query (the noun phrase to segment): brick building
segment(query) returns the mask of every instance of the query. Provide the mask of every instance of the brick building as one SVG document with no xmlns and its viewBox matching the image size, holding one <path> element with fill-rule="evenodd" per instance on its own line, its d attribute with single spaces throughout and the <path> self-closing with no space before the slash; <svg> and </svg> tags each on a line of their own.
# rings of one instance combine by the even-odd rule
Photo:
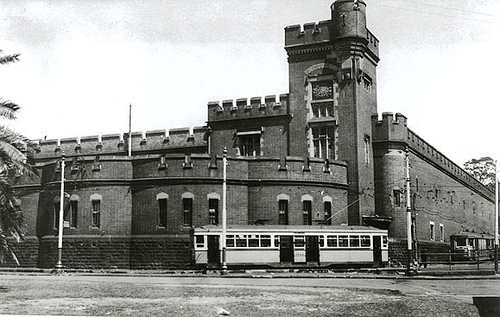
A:
<svg viewBox="0 0 500 317">
<path fill-rule="evenodd" d="M 289 65 L 289 92 L 281 95 L 209 102 L 207 125 L 192 128 L 134 133 L 130 137 L 121 134 L 37 141 L 36 167 L 41 171 L 37 180 L 16 179 L 28 225 L 27 241 L 16 246 L 22 266 L 53 267 L 57 259 L 57 234 L 62 152 L 66 158 L 64 173 L 66 195 L 63 264 L 71 268 L 190 268 L 194 262 L 192 232 L 194 227 L 221 223 L 222 171 L 222 149 L 228 150 L 227 220 L 229 224 L 319 225 L 362 224 L 364 220 L 393 219 L 389 227 L 391 255 L 395 259 L 403 256 L 406 236 L 405 157 L 410 157 L 414 227 L 419 244 L 438 250 L 449 249 L 449 234 L 466 229 L 478 232 L 493 232 L 493 193 L 408 128 L 406 117 L 400 114 L 377 114 L 377 84 L 376 69 L 379 59 L 379 41 L 366 27 L 366 5 L 364 1 L 336 0 L 331 7 L 331 20 L 285 27 L 285 44 Z M 133 155 L 127 155 L 129 144 Z"/>
</svg>

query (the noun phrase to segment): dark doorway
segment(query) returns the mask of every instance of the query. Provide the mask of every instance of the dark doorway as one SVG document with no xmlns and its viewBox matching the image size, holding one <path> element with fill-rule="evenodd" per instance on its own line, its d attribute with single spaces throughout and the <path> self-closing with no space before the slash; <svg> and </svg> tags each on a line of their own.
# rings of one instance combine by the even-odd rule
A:
<svg viewBox="0 0 500 317">
<path fill-rule="evenodd" d="M 208 240 L 207 260 L 209 264 L 219 264 L 221 263 L 220 259 L 219 240 L 219 236 L 207 236 Z"/>
<path fill-rule="evenodd" d="M 382 237 L 380 236 L 373 236 L 373 256 L 374 266 L 378 267 L 382 265 L 382 251 L 381 247 L 382 243 Z"/>
<path fill-rule="evenodd" d="M 309 262 L 314 262 L 319 263 L 319 237 L 317 236 L 307 236 L 306 239 L 306 261 Z"/>
<path fill-rule="evenodd" d="M 280 236 L 280 261 L 281 263 L 286 262 L 293 262 L 293 237 L 291 236 Z"/>
</svg>

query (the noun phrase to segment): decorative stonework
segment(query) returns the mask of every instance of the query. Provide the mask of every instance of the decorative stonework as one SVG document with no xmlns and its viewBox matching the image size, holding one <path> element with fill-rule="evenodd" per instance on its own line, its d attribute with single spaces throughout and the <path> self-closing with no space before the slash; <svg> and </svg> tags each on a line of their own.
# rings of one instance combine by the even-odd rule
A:
<svg viewBox="0 0 500 317">
<path fill-rule="evenodd" d="M 313 100 L 329 99 L 333 99 L 333 88 L 331 84 L 332 83 L 323 82 L 320 82 L 316 83 L 312 83 L 312 96 Z"/>
</svg>

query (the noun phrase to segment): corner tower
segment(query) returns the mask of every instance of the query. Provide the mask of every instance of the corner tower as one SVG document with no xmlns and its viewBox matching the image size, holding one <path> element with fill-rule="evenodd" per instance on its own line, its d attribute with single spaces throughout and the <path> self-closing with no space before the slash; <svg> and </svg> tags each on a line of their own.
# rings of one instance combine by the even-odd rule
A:
<svg viewBox="0 0 500 317">
<path fill-rule="evenodd" d="M 378 40 L 366 29 L 366 3 L 361 0 L 338 0 L 331 5 L 331 20 L 285 27 L 285 48 L 288 54 L 289 70 L 289 112 L 292 117 L 289 128 L 289 155 L 316 157 L 332 160 L 342 160 L 347 162 L 349 188 L 348 192 L 349 224 L 360 224 L 363 215 L 374 216 L 374 188 L 371 116 L 377 113 L 376 97 L 376 68 L 378 61 Z"/>
</svg>

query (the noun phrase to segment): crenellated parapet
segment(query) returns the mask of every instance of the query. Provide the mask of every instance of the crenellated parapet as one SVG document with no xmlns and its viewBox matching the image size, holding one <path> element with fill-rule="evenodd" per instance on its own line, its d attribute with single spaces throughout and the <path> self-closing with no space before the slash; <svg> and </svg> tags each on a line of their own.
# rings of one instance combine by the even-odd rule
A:
<svg viewBox="0 0 500 317">
<path fill-rule="evenodd" d="M 414 132 L 408 129 L 407 140 L 408 145 L 413 151 L 421 156 L 426 158 L 426 160 L 431 162 L 435 165 L 446 171 L 447 173 L 452 175 L 463 183 L 471 187 L 476 191 L 480 193 L 485 197 L 490 199 L 494 199 L 493 192 L 486 187 L 462 168 L 456 164 L 430 144 L 423 139 Z"/>
<path fill-rule="evenodd" d="M 66 138 L 61 139 L 37 140 L 32 141 L 36 150 L 35 159 L 39 162 L 47 159 L 60 158 L 62 151 L 68 157 L 82 156 L 109 155 L 128 155 L 129 145 L 129 133 L 113 134 Z M 177 151 L 183 149 L 192 149 L 187 152 L 206 152 L 207 143 L 204 139 L 207 127 L 196 127 L 192 128 L 182 128 L 166 130 L 157 130 L 141 132 L 133 132 L 130 134 L 132 154 L 146 153 L 158 151 Z"/>
<path fill-rule="evenodd" d="M 278 96 L 274 95 L 270 95 L 263 97 L 253 97 L 248 100 L 247 98 L 243 98 L 227 100 L 221 102 L 217 101 L 208 102 L 208 122 L 240 119 L 259 118 L 288 115 L 288 94 L 282 94 Z"/>
<path fill-rule="evenodd" d="M 438 150 L 407 127 L 407 120 L 405 116 L 399 113 L 395 115 L 389 112 L 384 112 L 381 120 L 376 115 L 372 117 L 373 137 L 374 148 L 381 144 L 385 144 L 390 147 L 396 146 L 401 149 L 407 148 L 431 165 L 448 174 L 458 180 L 465 185 L 479 193 L 485 197 L 492 198 L 492 192 L 463 169 L 452 161 Z"/>
<path fill-rule="evenodd" d="M 331 36 L 330 32 L 331 28 L 331 20 L 326 20 L 315 23 L 307 23 L 303 25 L 298 24 L 285 27 L 285 48 L 292 48 L 297 46 L 310 45 L 316 44 L 327 43 L 331 41 Z"/>
<path fill-rule="evenodd" d="M 380 120 L 377 115 L 372 116 L 373 142 L 380 141 L 395 141 L 406 142 L 408 132 L 407 123 L 407 118 L 403 114 L 399 113 L 394 114 L 390 112 L 383 112 Z"/>
</svg>

